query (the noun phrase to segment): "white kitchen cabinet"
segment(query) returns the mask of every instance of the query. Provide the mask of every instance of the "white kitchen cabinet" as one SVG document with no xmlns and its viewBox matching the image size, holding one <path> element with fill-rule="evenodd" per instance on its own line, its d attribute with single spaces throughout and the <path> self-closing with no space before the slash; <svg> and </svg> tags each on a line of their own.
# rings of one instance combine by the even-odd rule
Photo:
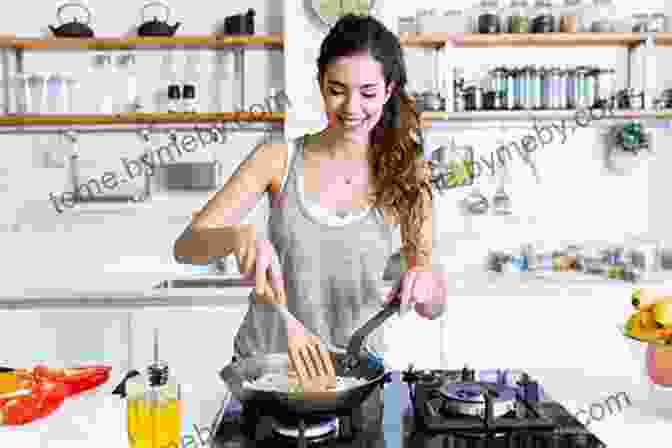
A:
<svg viewBox="0 0 672 448">
<path fill-rule="evenodd" d="M 153 359 L 153 332 L 155 328 L 159 330 L 159 358 L 168 363 L 182 386 L 184 405 L 183 430 L 192 433 L 194 424 L 203 427 L 210 424 L 218 409 L 226 389 L 218 374 L 223 367 L 230 362 L 233 355 L 233 340 L 247 310 L 247 304 L 243 301 L 238 300 L 236 305 L 224 303 L 230 298 L 222 297 L 223 306 L 215 308 L 170 308 L 138 310 L 133 312 L 132 327 L 132 368 L 143 371 Z"/>
</svg>

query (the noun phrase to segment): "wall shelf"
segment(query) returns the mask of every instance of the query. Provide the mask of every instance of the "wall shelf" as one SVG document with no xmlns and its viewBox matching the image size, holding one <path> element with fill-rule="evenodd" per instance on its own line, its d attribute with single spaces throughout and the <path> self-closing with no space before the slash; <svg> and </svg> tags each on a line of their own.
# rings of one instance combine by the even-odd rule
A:
<svg viewBox="0 0 672 448">
<path fill-rule="evenodd" d="M 284 35 L 280 33 L 275 34 L 227 36 L 221 35 L 191 35 L 168 37 L 136 37 L 82 38 L 58 38 L 54 37 L 42 38 L 20 38 L 9 36 L 0 36 L 0 47 L 21 50 L 115 50 L 138 49 L 177 48 L 207 48 L 214 49 L 232 47 L 259 47 L 282 48 L 284 44 Z"/>
<path fill-rule="evenodd" d="M 580 126 L 591 127 L 602 124 L 608 125 L 619 120 L 672 120 L 672 110 L 656 111 L 626 110 L 616 110 L 605 115 L 599 109 L 594 112 L 592 119 L 588 110 L 553 110 L 531 111 L 479 111 L 457 112 L 422 112 L 421 117 L 423 128 L 437 128 L 456 127 L 460 128 L 479 127 L 517 127 L 521 126 L 527 128 L 534 122 L 544 123 L 565 121 L 566 127 L 576 127 Z"/>
<path fill-rule="evenodd" d="M 0 127 L 62 126 L 72 126 L 82 125 L 86 126 L 105 125 L 151 125 L 188 123 L 189 124 L 231 122 L 283 122 L 285 118 L 285 113 L 222 112 L 224 113 L 135 113 L 108 115 L 102 114 L 80 115 L 69 114 L 65 115 L 6 115 L 0 116 Z"/>
<path fill-rule="evenodd" d="M 587 33 L 503 34 L 451 33 L 404 33 L 400 36 L 403 47 L 417 47 L 440 48 L 445 46 L 447 42 L 452 42 L 456 47 L 475 48 L 502 47 L 575 47 L 579 46 L 588 47 L 634 47 L 646 40 L 647 34 L 633 33 Z M 672 33 L 659 33 L 663 36 L 657 36 L 657 43 L 663 43 L 672 44 Z"/>
</svg>

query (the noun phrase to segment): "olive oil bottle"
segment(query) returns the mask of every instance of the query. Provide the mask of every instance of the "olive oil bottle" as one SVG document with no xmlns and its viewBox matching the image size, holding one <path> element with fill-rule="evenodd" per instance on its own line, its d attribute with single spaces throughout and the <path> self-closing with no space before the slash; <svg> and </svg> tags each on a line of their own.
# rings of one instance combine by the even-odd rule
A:
<svg viewBox="0 0 672 448">
<path fill-rule="evenodd" d="M 130 448 L 156 448 L 181 447 L 181 430 L 182 404 L 180 387 L 175 377 L 170 374 L 169 366 L 165 363 L 158 361 L 158 336 L 155 332 L 155 360 L 147 369 L 146 375 L 140 374 L 128 379 L 126 384 L 127 402 L 127 428 Z"/>
</svg>

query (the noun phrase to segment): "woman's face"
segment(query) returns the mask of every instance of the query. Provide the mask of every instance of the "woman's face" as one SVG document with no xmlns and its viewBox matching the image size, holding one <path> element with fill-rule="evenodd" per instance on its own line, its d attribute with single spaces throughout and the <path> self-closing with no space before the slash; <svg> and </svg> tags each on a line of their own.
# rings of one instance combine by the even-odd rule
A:
<svg viewBox="0 0 672 448">
<path fill-rule="evenodd" d="M 368 143 L 370 132 L 380 119 L 382 115 L 384 106 L 391 94 L 392 86 L 386 87 L 381 64 L 367 53 L 338 58 L 328 65 L 321 81 L 321 89 L 330 128 L 338 130 L 345 139 L 359 143 Z"/>
</svg>

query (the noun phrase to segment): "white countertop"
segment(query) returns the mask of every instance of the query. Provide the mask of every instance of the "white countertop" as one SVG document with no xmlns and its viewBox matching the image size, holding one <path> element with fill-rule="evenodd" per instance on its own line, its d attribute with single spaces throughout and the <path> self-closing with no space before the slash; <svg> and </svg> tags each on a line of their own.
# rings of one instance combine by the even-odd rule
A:
<svg viewBox="0 0 672 448">
<path fill-rule="evenodd" d="M 538 379 L 550 396 L 564 405 L 571 414 L 578 415 L 580 410 L 594 407 L 593 415 L 598 416 L 600 407 L 605 410 L 603 417 L 587 422 L 588 417 L 580 416 L 579 420 L 585 423 L 610 448 L 629 448 L 633 446 L 647 446 L 656 441 L 663 447 L 672 434 L 672 404 L 665 411 L 647 403 L 651 397 L 645 384 L 632 385 L 632 379 L 615 373 L 613 377 L 595 376 L 587 371 L 574 368 L 561 369 L 526 369 L 534 378 Z M 0 427 L 0 438 L 4 445 L 36 448 L 105 446 L 111 448 L 127 448 L 125 402 L 110 393 L 115 384 L 109 383 L 96 390 L 67 400 L 55 413 L 41 421 L 20 427 Z M 615 404 L 608 412 L 605 399 L 620 392 L 627 392 L 630 403 L 623 399 L 620 410 Z M 189 417 L 185 416 L 183 420 L 183 437 L 190 435 L 196 439 L 195 430 L 190 428 Z"/>
</svg>

